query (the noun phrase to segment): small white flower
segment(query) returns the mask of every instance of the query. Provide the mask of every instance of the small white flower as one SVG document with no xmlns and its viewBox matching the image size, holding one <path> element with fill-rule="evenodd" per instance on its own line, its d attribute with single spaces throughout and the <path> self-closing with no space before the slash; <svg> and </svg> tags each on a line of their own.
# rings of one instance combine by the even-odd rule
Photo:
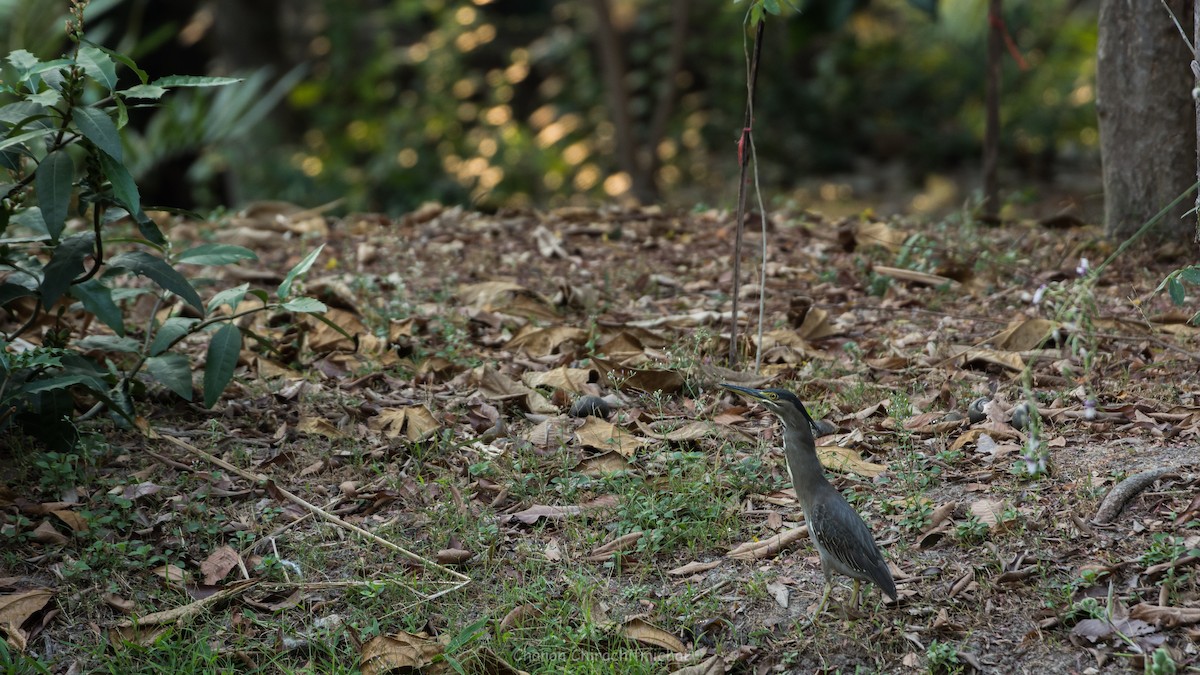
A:
<svg viewBox="0 0 1200 675">
<path fill-rule="evenodd" d="M 1081 277 L 1087 274 L 1090 267 L 1088 258 L 1084 257 L 1081 257 L 1080 262 L 1076 269 L 1077 275 Z"/>
<path fill-rule="evenodd" d="M 1042 300 L 1045 293 L 1047 289 L 1047 285 L 1043 284 L 1036 290 L 1031 301 L 1033 305 L 1039 305 Z"/>
</svg>

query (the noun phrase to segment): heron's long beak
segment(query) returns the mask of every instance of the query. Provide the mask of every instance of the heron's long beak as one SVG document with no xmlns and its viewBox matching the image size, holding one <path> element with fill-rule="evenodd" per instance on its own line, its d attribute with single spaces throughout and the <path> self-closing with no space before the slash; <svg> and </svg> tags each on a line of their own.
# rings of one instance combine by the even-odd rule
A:
<svg viewBox="0 0 1200 675">
<path fill-rule="evenodd" d="M 722 383 L 717 386 L 738 393 L 756 400 L 766 400 L 766 397 L 761 390 L 726 383 Z"/>
</svg>

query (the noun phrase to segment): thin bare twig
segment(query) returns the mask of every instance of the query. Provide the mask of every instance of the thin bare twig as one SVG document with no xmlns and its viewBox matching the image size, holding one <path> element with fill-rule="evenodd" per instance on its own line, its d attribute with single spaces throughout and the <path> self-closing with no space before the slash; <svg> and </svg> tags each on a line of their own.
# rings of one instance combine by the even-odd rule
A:
<svg viewBox="0 0 1200 675">
<path fill-rule="evenodd" d="M 740 175 L 739 179 L 733 278 L 733 288 L 729 362 L 731 368 L 737 366 L 738 313 L 740 286 L 740 263 L 743 237 L 746 197 L 747 159 L 746 147 L 751 136 L 753 120 L 753 101 L 765 24 L 765 20 L 760 20 L 757 25 L 753 56 L 749 62 L 747 84 L 747 103 L 743 127 L 738 144 L 738 157 L 740 168 Z"/>
<path fill-rule="evenodd" d="M 459 589 L 470 583 L 471 578 L 408 550 L 344 520 L 308 502 L 276 484 L 273 488 L 285 498 L 316 516 L 393 550 L 425 567 L 435 569 L 457 579 L 455 585 L 432 594 L 426 594 L 414 588 L 408 588 L 424 600 L 428 601 Z M 255 483 L 270 480 L 268 476 L 252 473 L 223 460 L 188 443 L 170 436 L 158 436 L 170 443 L 192 454 L 202 458 L 230 472 Z"/>
</svg>

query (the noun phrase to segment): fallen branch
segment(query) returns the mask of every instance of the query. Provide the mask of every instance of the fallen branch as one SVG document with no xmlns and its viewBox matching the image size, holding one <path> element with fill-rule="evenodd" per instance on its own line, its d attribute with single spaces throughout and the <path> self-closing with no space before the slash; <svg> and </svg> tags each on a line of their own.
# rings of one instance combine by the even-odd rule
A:
<svg viewBox="0 0 1200 675">
<path fill-rule="evenodd" d="M 744 543 L 727 552 L 725 557 L 747 560 L 759 559 L 773 557 L 800 538 L 808 536 L 808 525 L 803 525 L 766 539 Z"/>
<path fill-rule="evenodd" d="M 1113 488 L 1103 500 L 1092 521 L 1095 525 L 1102 525 L 1110 524 L 1132 498 L 1147 488 L 1160 478 L 1174 472 L 1175 468 L 1159 468 L 1141 472 L 1127 478 Z"/>
</svg>

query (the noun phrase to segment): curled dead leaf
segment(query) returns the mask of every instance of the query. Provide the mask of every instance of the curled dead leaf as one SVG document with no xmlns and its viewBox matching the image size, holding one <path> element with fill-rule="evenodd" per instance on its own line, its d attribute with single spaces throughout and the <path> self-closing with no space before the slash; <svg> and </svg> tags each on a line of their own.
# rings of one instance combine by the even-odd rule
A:
<svg viewBox="0 0 1200 675">
<path fill-rule="evenodd" d="M 432 664 L 435 658 L 443 653 L 445 647 L 438 642 L 421 636 L 403 632 L 388 636 L 376 636 L 363 644 L 360 654 L 361 667 L 363 675 L 384 675 L 398 669 L 418 670 Z"/>
<path fill-rule="evenodd" d="M 639 618 L 634 618 L 625 622 L 621 627 L 620 632 L 622 636 L 640 643 L 677 653 L 686 653 L 686 647 L 676 636 Z"/>
<path fill-rule="evenodd" d="M 462 549 L 453 548 L 439 550 L 436 555 L 436 559 L 439 564 L 448 565 L 462 564 L 468 561 L 474 554 L 469 551 Z"/>
<path fill-rule="evenodd" d="M 588 416 L 582 426 L 575 430 L 575 436 L 579 443 L 585 446 L 603 450 L 609 450 L 617 452 L 626 457 L 631 457 L 637 449 L 646 445 L 646 441 L 605 420 L 596 417 Z"/>
<path fill-rule="evenodd" d="M 240 559 L 238 552 L 230 546 L 226 545 L 218 548 L 211 553 L 200 565 L 201 572 L 204 576 L 204 583 L 208 585 L 214 585 L 223 579 L 234 567 L 238 566 Z"/>
<path fill-rule="evenodd" d="M 543 613 L 541 609 L 532 604 L 527 603 L 515 607 L 503 617 L 497 626 L 497 635 L 502 634 L 520 626 L 530 620 L 535 619 Z"/>
<path fill-rule="evenodd" d="M 886 466 L 869 462 L 862 459 L 858 452 L 848 448 L 837 446 L 817 446 L 817 454 L 823 464 L 827 469 L 843 473 L 853 473 L 868 478 L 873 478 L 886 470 Z"/>
<path fill-rule="evenodd" d="M 990 338 L 990 342 L 998 349 L 1017 352 L 1030 350 L 1043 346 L 1055 331 L 1062 325 L 1057 322 L 1041 318 L 1033 318 L 1015 322 L 1004 330 Z"/>
<path fill-rule="evenodd" d="M 720 565 L 721 559 L 705 562 L 694 561 L 668 571 L 667 574 L 674 576 L 684 576 L 698 573 L 710 570 Z"/>
</svg>

